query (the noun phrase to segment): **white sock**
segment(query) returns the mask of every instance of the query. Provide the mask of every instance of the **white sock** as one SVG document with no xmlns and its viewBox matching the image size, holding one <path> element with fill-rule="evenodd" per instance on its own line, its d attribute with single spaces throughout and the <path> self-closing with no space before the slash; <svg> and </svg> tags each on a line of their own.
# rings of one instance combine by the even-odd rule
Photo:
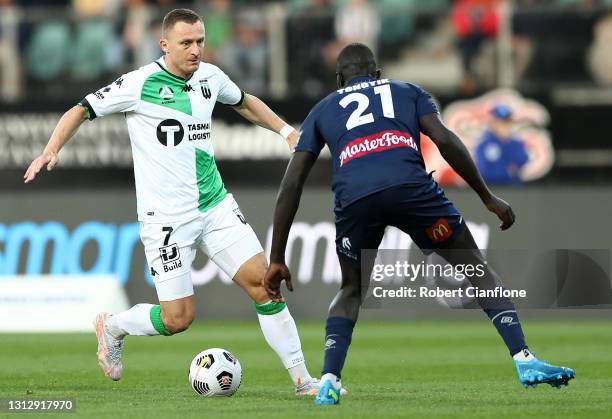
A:
<svg viewBox="0 0 612 419">
<path fill-rule="evenodd" d="M 513 359 L 517 361 L 530 361 L 536 358 L 532 355 L 528 349 L 524 349 L 519 352 L 514 355 L 513 354 Z"/>
<path fill-rule="evenodd" d="M 110 316 L 107 323 L 108 330 L 117 338 L 122 338 L 126 335 L 147 336 L 159 335 L 159 333 L 152 324 L 150 316 L 151 310 L 154 306 L 153 304 L 137 304 L 128 310 Z"/>
<path fill-rule="evenodd" d="M 341 387 L 341 383 L 339 379 L 338 379 L 336 375 L 329 373 L 325 373 L 321 378 L 321 379 L 320 383 L 323 384 L 326 380 L 330 380 L 335 389 L 340 389 Z"/>
<path fill-rule="evenodd" d="M 306 366 L 305 361 L 287 369 L 290 376 L 295 385 L 300 385 L 309 381 L 313 379 L 312 378 L 309 373 Z"/>
<path fill-rule="evenodd" d="M 277 354 L 285 367 L 288 371 L 295 385 L 300 384 L 312 379 L 306 367 L 303 353 L 301 349 L 301 344 L 295 322 L 290 313 L 286 305 L 282 310 L 274 314 L 261 314 L 261 310 L 258 308 L 258 317 L 263 334 L 268 344 Z M 256 305 L 256 307 L 268 306 L 266 305 Z M 271 302 L 267 304 L 277 304 Z"/>
</svg>

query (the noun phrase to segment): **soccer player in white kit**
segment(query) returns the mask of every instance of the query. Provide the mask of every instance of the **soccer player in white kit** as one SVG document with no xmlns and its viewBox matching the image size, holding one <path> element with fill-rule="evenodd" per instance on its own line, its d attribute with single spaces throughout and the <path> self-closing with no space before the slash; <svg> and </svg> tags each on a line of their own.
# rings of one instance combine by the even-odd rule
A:
<svg viewBox="0 0 612 419">
<path fill-rule="evenodd" d="M 98 361 L 105 375 L 118 381 L 122 374 L 121 358 L 125 335 L 171 335 L 186 330 L 194 319 L 193 285 L 190 274 L 195 252 L 199 247 L 253 299 L 265 339 L 279 357 L 292 378 L 297 395 L 317 394 L 318 380 L 311 377 L 307 370 L 296 325 L 285 303 L 270 301 L 261 283 L 268 264 L 259 241 L 242 214 L 234 198 L 226 191 L 215 163 L 211 134 L 211 115 L 216 102 L 232 106 L 248 121 L 283 135 L 292 150 L 297 143 L 297 133 L 259 99 L 242 91 L 216 66 L 201 62 L 205 36 L 203 20 L 189 9 L 176 9 L 165 15 L 160 46 L 165 55 L 156 61 L 124 75 L 108 86 L 88 96 L 62 116 L 42 154 L 31 163 L 24 176 L 25 183 L 31 182 L 44 166 L 50 171 L 56 166 L 60 149 L 74 134 L 84 120 L 121 112 L 126 116 L 133 154 L 138 215 L 141 227 L 140 233 L 160 304 L 138 304 L 124 312 L 114 314 L 102 313 L 96 317 L 95 324 L 98 341 Z"/>
</svg>

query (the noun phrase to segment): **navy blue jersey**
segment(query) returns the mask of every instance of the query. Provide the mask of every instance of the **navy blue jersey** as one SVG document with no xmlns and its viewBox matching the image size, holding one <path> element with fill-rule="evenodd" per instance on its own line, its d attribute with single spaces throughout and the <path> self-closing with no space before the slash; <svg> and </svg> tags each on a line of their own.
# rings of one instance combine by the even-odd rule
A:
<svg viewBox="0 0 612 419">
<path fill-rule="evenodd" d="M 378 80 L 371 77 L 357 77 L 346 86 L 330 94 L 313 108 L 302 125 L 299 141 L 295 151 L 307 151 L 317 156 L 326 143 L 332 155 L 333 173 L 332 189 L 335 194 L 337 208 L 345 207 L 363 197 L 388 188 L 401 185 L 424 186 L 426 190 L 435 190 L 431 177 L 427 174 L 420 149 L 420 133 L 419 116 L 439 112 L 429 93 L 415 85 L 386 79 Z"/>
</svg>

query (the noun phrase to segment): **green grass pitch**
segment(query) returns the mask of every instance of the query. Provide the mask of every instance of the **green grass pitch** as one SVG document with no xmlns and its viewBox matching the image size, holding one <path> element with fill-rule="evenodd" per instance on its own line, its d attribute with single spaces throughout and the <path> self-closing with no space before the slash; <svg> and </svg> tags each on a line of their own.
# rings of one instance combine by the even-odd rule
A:
<svg viewBox="0 0 612 419">
<path fill-rule="evenodd" d="M 562 417 L 609 418 L 612 411 L 612 326 L 609 321 L 567 322 L 525 321 L 524 328 L 532 349 L 543 358 L 575 369 L 578 377 L 560 390 L 548 386 L 526 389 L 519 385 L 514 368 L 499 337 L 493 327 L 484 319 L 480 321 L 441 321 L 386 323 L 363 322 L 358 324 L 342 381 L 349 392 L 339 406 L 314 406 L 311 398 L 296 398 L 288 378 L 275 354 L 267 347 L 256 322 L 199 322 L 184 334 L 168 338 L 127 337 L 124 355 L 124 376 L 120 382 L 110 382 L 97 367 L 95 334 L 45 335 L 0 335 L 0 398 L 47 397 L 76 399 L 76 413 L 64 415 L 69 417 L 122 418 L 176 418 L 199 417 L 219 418 L 234 417 L 247 418 L 343 416 L 370 418 L 405 417 L 490 418 Z M 195 354 L 208 347 L 223 347 L 234 353 L 241 361 L 244 371 L 242 386 L 234 397 L 212 399 L 198 398 L 187 384 L 187 367 Z M 297 322 L 311 373 L 319 373 L 322 364 L 323 322 Z"/>
</svg>

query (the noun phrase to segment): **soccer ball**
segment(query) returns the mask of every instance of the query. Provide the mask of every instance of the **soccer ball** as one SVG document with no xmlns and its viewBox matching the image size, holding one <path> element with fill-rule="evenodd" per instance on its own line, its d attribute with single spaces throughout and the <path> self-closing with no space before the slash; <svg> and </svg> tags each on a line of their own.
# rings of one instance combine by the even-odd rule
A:
<svg viewBox="0 0 612 419">
<path fill-rule="evenodd" d="M 205 397 L 220 396 L 232 396 L 238 389 L 241 383 L 242 377 L 242 370 L 241 365 L 237 358 L 228 351 L 220 348 L 211 348 L 201 352 L 195 356 L 191 363 L 189 370 L 189 382 L 192 388 L 197 394 Z"/>
</svg>

